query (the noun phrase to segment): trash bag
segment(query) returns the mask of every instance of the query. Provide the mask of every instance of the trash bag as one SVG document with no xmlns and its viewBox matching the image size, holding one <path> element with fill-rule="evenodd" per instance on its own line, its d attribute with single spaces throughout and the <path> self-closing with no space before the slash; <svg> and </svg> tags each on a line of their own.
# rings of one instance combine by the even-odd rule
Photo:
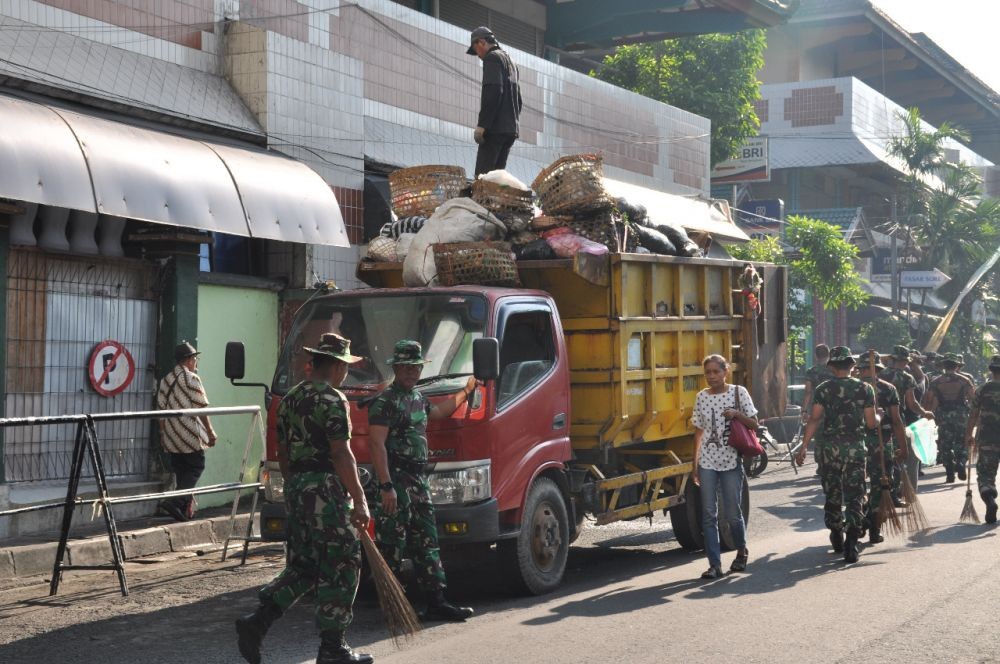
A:
<svg viewBox="0 0 1000 664">
<path fill-rule="evenodd" d="M 646 208 L 640 204 L 632 204 L 624 198 L 617 198 L 615 205 L 618 210 L 623 214 L 628 217 L 629 221 L 638 224 L 644 225 L 648 217 L 648 212 Z"/>
<path fill-rule="evenodd" d="M 498 169 L 480 175 L 478 178 L 504 186 L 526 191 L 530 191 L 530 187 L 524 183 L 507 171 L 503 169 Z"/>
<path fill-rule="evenodd" d="M 431 245 L 438 243 L 471 242 L 502 239 L 507 233 L 507 227 L 485 208 L 469 198 L 455 198 L 447 201 L 438 207 L 412 240 L 407 252 L 403 268 L 403 283 L 409 287 L 432 286 L 437 285 L 435 257 Z"/>
<path fill-rule="evenodd" d="M 402 233 L 397 240 L 396 249 L 397 260 L 402 261 L 404 260 L 415 237 L 416 237 L 416 233 Z"/>
<path fill-rule="evenodd" d="M 514 245 L 512 248 L 517 260 L 549 260 L 557 257 L 553 249 L 545 239 L 538 239 L 522 245 Z"/>
<path fill-rule="evenodd" d="M 679 255 L 676 247 L 667 236 L 657 230 L 643 226 L 636 226 L 634 230 L 640 246 L 648 250 L 652 253 L 663 255 L 674 256 Z"/>
<path fill-rule="evenodd" d="M 558 257 L 571 258 L 581 252 L 599 256 L 608 254 L 609 250 L 607 246 L 587 239 L 574 233 L 567 226 L 544 232 L 542 236 Z"/>
<path fill-rule="evenodd" d="M 936 463 L 937 452 L 938 448 L 937 443 L 938 433 L 936 424 L 930 420 L 922 418 L 912 424 L 908 425 L 905 430 L 907 438 L 911 439 L 913 449 L 920 461 L 926 465 L 932 465 Z"/>
<path fill-rule="evenodd" d="M 691 257 L 699 257 L 703 256 L 701 249 L 690 239 L 684 229 L 670 224 L 654 222 L 650 219 L 643 225 L 664 235 L 673 244 L 676 249 L 675 255 Z"/>
</svg>

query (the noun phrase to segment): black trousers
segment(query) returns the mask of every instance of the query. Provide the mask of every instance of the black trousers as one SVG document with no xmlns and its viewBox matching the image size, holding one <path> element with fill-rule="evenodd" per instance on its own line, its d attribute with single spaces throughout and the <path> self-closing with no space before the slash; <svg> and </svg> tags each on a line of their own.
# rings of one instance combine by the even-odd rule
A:
<svg viewBox="0 0 1000 664">
<path fill-rule="evenodd" d="M 479 145 L 475 170 L 475 177 L 496 169 L 505 169 L 509 152 L 516 138 L 515 134 L 486 134 L 483 143 Z"/>
<path fill-rule="evenodd" d="M 169 453 L 172 469 L 176 478 L 176 489 L 180 490 L 194 488 L 205 468 L 205 450 L 190 453 Z M 172 497 L 164 501 L 176 505 L 183 513 L 188 513 L 194 496 Z"/>
</svg>

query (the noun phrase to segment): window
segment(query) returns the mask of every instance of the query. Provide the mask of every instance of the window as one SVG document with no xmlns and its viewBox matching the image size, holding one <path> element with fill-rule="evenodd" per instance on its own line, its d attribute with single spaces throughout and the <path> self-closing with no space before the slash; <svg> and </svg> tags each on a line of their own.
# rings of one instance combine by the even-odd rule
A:
<svg viewBox="0 0 1000 664">
<path fill-rule="evenodd" d="M 546 308 L 527 311 L 516 311 L 508 315 L 505 321 L 500 351 L 500 376 L 498 392 L 498 407 L 501 408 L 517 399 L 540 381 L 554 365 L 555 353 L 551 314 Z"/>
</svg>

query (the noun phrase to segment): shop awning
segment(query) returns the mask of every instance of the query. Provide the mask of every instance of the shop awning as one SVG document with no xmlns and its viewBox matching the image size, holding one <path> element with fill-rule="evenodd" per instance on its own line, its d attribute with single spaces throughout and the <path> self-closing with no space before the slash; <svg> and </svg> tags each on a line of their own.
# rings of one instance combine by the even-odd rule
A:
<svg viewBox="0 0 1000 664">
<path fill-rule="evenodd" d="M 336 196 L 319 175 L 300 162 L 272 153 L 191 139 L 6 96 L 0 97 L 0 197 L 102 214 L 249 237 L 325 245 L 350 246 Z"/>
<path fill-rule="evenodd" d="M 633 204 L 640 204 L 646 208 L 650 219 L 656 222 L 678 225 L 689 231 L 705 231 L 722 240 L 745 242 L 749 241 L 750 237 L 732 221 L 725 212 L 709 202 L 698 198 L 691 198 L 657 191 L 636 185 L 604 178 L 605 189 L 614 196 L 624 198 Z"/>
</svg>

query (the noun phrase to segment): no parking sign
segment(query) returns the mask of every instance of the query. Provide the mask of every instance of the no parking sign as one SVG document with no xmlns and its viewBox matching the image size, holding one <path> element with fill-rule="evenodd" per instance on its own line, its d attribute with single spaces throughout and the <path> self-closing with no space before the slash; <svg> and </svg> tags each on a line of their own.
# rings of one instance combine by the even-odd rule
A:
<svg viewBox="0 0 1000 664">
<path fill-rule="evenodd" d="M 119 342 L 112 340 L 106 340 L 97 344 L 89 359 L 88 368 L 88 376 L 91 384 L 95 391 L 106 397 L 114 396 L 124 391 L 133 380 L 135 375 L 135 362 L 128 350 Z"/>
</svg>

